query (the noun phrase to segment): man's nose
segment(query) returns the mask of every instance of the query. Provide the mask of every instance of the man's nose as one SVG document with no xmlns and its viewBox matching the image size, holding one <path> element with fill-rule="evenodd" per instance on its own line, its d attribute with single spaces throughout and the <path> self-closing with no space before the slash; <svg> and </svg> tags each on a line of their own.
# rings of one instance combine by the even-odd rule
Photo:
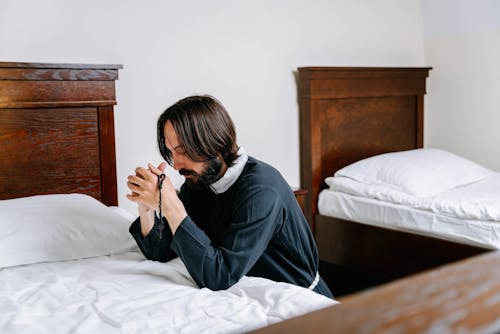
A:
<svg viewBox="0 0 500 334">
<path fill-rule="evenodd" d="M 179 170 L 183 168 L 184 167 L 184 163 L 182 159 L 183 158 L 173 156 L 172 158 L 173 160 L 173 167 L 175 170 Z"/>
</svg>

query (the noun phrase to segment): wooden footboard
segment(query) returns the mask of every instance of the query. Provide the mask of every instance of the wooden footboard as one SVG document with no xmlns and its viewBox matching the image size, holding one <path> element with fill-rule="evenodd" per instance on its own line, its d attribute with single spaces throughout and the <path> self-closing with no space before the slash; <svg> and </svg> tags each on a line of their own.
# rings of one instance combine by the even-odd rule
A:
<svg viewBox="0 0 500 334">
<path fill-rule="evenodd" d="M 375 289 L 341 299 L 340 304 L 320 310 L 255 331 L 254 333 L 268 334 L 275 333 L 500 333 L 500 310 L 499 306 L 500 294 L 500 283 L 498 279 L 500 272 L 500 250 L 464 260 L 457 263 L 446 265 L 427 272 L 402 279 Z"/>
</svg>

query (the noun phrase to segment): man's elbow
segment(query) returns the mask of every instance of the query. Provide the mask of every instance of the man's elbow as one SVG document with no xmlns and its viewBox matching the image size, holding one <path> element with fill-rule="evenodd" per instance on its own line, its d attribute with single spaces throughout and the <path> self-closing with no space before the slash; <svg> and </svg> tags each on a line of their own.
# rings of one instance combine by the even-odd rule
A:
<svg viewBox="0 0 500 334">
<path fill-rule="evenodd" d="M 205 287 L 213 291 L 227 290 L 228 289 L 234 285 L 239 281 L 239 278 L 237 279 L 230 277 L 224 279 L 209 280 L 204 285 L 199 287 Z"/>
</svg>

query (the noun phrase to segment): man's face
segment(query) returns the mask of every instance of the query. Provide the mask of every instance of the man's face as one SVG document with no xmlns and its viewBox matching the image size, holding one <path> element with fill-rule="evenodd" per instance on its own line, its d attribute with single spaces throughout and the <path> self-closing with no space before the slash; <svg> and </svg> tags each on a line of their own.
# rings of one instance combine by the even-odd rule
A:
<svg viewBox="0 0 500 334">
<path fill-rule="evenodd" d="M 173 168 L 186 178 L 186 183 L 191 186 L 197 188 L 207 188 L 212 183 L 216 181 L 219 177 L 222 165 L 219 159 L 212 159 L 200 162 L 194 161 L 186 154 L 185 150 L 176 133 L 170 121 L 166 121 L 164 129 L 165 141 L 166 148 L 170 150 L 172 154 L 173 164 Z"/>
</svg>

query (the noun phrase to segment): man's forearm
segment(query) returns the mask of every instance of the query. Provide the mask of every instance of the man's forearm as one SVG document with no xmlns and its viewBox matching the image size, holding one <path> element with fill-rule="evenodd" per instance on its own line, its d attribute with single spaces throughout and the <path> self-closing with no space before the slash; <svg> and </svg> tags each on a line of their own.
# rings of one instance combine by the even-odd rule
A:
<svg viewBox="0 0 500 334">
<path fill-rule="evenodd" d="M 139 209 L 141 232 L 142 236 L 144 237 L 148 235 L 152 229 L 154 225 L 154 211 L 152 210 L 145 209 L 143 210 Z"/>
</svg>

